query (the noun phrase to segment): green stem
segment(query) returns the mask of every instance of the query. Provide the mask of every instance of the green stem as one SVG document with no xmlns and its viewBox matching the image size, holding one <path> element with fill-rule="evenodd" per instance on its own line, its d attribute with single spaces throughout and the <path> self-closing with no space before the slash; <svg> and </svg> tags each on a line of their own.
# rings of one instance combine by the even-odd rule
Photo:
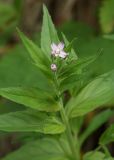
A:
<svg viewBox="0 0 114 160">
<path fill-rule="evenodd" d="M 64 125 L 65 123 L 66 129 L 66 133 L 68 141 L 72 154 L 72 155 L 74 159 L 75 160 L 80 160 L 79 152 L 77 151 L 79 151 L 78 148 L 76 150 L 75 142 L 72 134 L 71 127 L 70 126 L 68 117 L 66 116 L 63 104 L 63 102 L 60 91 L 59 90 L 59 85 L 56 73 L 55 71 L 55 85 L 58 96 L 59 97 L 60 105 L 61 108 L 60 109 L 61 118 L 62 118 Z"/>
<path fill-rule="evenodd" d="M 71 149 L 72 154 L 74 158 L 74 160 L 79 160 L 79 157 L 76 151 L 76 150 L 75 146 L 74 141 L 71 130 L 68 119 L 67 118 L 65 114 L 64 108 L 61 106 L 61 108 L 60 113 L 63 121 L 66 127 L 66 133 L 68 140 L 69 145 Z"/>
</svg>

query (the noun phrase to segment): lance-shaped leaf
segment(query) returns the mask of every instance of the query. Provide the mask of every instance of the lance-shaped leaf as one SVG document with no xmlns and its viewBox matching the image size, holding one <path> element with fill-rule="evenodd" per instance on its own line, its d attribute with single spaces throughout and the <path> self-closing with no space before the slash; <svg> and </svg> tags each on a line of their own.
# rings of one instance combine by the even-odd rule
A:
<svg viewBox="0 0 114 160">
<path fill-rule="evenodd" d="M 69 116 L 71 117 L 75 117 L 80 116 L 92 111 L 97 108 L 106 104 L 114 97 L 114 71 L 107 73 L 98 77 L 87 85 L 77 96 L 78 97 L 73 97 L 69 102 L 66 107 L 66 111 Z"/>
<path fill-rule="evenodd" d="M 34 141 L 23 146 L 21 148 L 5 157 L 5 158 L 2 159 L 4 160 L 25 160 L 23 159 L 32 160 L 68 160 L 64 154 L 64 153 L 58 142 L 58 141 L 55 140 L 50 138 L 46 138 L 44 139 L 39 140 L 35 141 Z"/>
<path fill-rule="evenodd" d="M 61 92 L 66 91 L 64 90 L 72 89 L 75 85 L 76 87 L 77 82 L 78 82 L 83 79 L 84 75 L 85 74 L 73 74 L 75 75 L 71 74 L 73 75 L 69 76 L 64 79 L 60 80 L 60 88 Z"/>
<path fill-rule="evenodd" d="M 44 75 L 51 76 L 50 67 L 50 61 L 47 57 L 37 45 L 35 44 L 29 39 L 20 31 L 19 30 L 18 28 L 17 30 L 22 41 L 24 45 L 28 52 L 29 52 L 30 56 L 35 64 L 44 74 Z"/>
<path fill-rule="evenodd" d="M 114 142 L 114 124 L 112 125 L 104 132 L 100 138 L 100 142 L 99 143 L 103 145 L 105 145 L 111 142 Z"/>
<path fill-rule="evenodd" d="M 59 76 L 61 79 L 69 76 L 72 75 L 80 73 L 82 73 L 82 71 L 86 69 L 86 67 L 92 63 L 99 57 L 100 53 L 98 54 L 96 54 L 92 56 L 86 58 L 78 59 L 74 61 L 73 60 L 68 64 L 70 65 L 64 65 L 63 69 L 62 67 L 61 70 L 59 72 Z"/>
<path fill-rule="evenodd" d="M 46 7 L 47 6 L 43 6 L 43 13 L 44 11 L 43 19 L 43 23 L 41 35 L 41 47 L 44 53 L 49 57 L 50 57 L 51 49 L 51 43 L 58 43 L 59 41 L 56 30 L 50 16 Z"/>
<path fill-rule="evenodd" d="M 30 110 L 31 111 L 27 110 L 29 111 L 21 111 L 9 113 L 1 115 L 0 116 L 0 129 L 1 131 L 14 132 L 39 132 L 47 134 L 54 134 L 64 132 L 65 128 L 63 124 L 54 116 L 41 112 Z"/>
<path fill-rule="evenodd" d="M 72 61 L 68 64 L 71 64 L 69 65 L 62 66 L 64 67 L 60 69 L 58 79 L 59 77 L 60 83 L 60 87 L 61 91 L 62 91 L 73 88 L 75 85 L 76 87 L 76 83 L 83 79 L 85 79 L 83 78 L 87 75 L 85 75 L 87 72 L 87 66 L 94 62 L 99 56 L 101 54 L 97 54 L 95 55 L 87 58 L 79 59 L 75 60 L 77 61 Z"/>
<path fill-rule="evenodd" d="M 90 151 L 92 152 L 88 152 L 84 155 L 83 160 L 105 160 L 105 154 L 101 152 L 95 151 Z"/>
<path fill-rule="evenodd" d="M 35 88 L 29 88 L 15 87 L 11 87 L 9 88 L 1 88 L 0 91 L 0 95 L 8 99 L 17 103 L 22 104 L 26 106 L 37 110 L 42 111 L 52 112 L 57 111 L 59 110 L 59 106 L 56 100 L 54 99 L 56 98 L 55 95 L 51 94 L 51 90 L 50 93 L 43 90 L 42 90 Z"/>
<path fill-rule="evenodd" d="M 62 35 L 64 42 L 66 46 L 65 51 L 68 52 L 69 54 L 69 57 L 74 59 L 77 60 L 78 58 L 78 57 L 73 48 L 73 44 L 76 39 L 75 37 L 71 42 L 69 42 L 63 32 Z M 71 53 L 69 53 L 69 52 L 70 52 Z"/>
<path fill-rule="evenodd" d="M 114 40 L 114 34 L 110 34 L 108 35 L 104 35 L 103 37 L 110 40 Z"/>
<path fill-rule="evenodd" d="M 89 135 L 90 135 L 102 125 L 114 114 L 114 112 L 109 109 L 107 110 L 102 112 L 97 115 L 92 119 L 87 128 L 82 134 L 80 137 L 80 144 L 82 144 L 86 139 Z"/>
<path fill-rule="evenodd" d="M 108 157 L 103 160 L 114 160 L 114 158 L 112 157 Z"/>
</svg>

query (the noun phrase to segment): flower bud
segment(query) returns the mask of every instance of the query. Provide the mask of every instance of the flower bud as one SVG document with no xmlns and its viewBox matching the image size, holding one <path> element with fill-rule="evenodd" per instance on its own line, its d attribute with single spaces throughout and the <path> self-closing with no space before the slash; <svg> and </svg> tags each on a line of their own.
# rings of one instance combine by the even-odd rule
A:
<svg viewBox="0 0 114 160">
<path fill-rule="evenodd" d="M 57 69 L 57 68 L 56 64 L 51 64 L 51 69 L 52 71 L 56 71 Z"/>
</svg>

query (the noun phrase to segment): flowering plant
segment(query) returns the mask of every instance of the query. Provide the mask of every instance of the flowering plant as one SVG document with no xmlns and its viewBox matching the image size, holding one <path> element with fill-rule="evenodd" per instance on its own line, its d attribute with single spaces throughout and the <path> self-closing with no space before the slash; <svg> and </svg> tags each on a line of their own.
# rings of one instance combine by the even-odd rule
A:
<svg viewBox="0 0 114 160">
<path fill-rule="evenodd" d="M 44 89 L 39 86 L 33 87 L 18 87 L 0 88 L 0 95 L 10 100 L 28 107 L 22 111 L 19 111 L 6 114 L 0 116 L 0 130 L 10 132 L 29 132 L 31 137 L 35 137 L 34 138 L 14 152 L 4 158 L 4 160 L 20 160 L 24 159 L 41 160 L 81 160 L 83 157 L 83 160 L 94 160 L 97 156 L 97 160 L 113 160 L 106 146 L 113 139 L 114 125 L 112 125 L 104 132 L 99 141 L 99 147 L 94 151 L 86 153 L 82 156 L 81 152 L 82 146 L 88 136 L 103 124 L 112 116 L 113 110 L 105 108 L 104 110 L 94 117 L 86 129 L 80 133 L 86 114 L 96 109 L 104 106 L 109 104 L 114 96 L 114 71 L 109 72 L 104 74 L 97 77 L 93 80 L 89 81 L 85 79 L 87 72 L 87 66 L 89 65 L 97 59 L 98 55 L 91 56 L 91 57 L 82 59 L 78 58 L 76 53 L 73 48 L 74 38 L 70 43 L 62 32 L 62 43 L 59 39 L 55 28 L 49 15 L 48 11 L 44 5 L 43 9 L 44 11 L 43 24 L 41 36 L 41 48 L 39 47 L 26 37 L 22 32 L 18 30 L 19 35 L 31 58 L 35 65 L 44 75 L 48 84 Z"/>
</svg>

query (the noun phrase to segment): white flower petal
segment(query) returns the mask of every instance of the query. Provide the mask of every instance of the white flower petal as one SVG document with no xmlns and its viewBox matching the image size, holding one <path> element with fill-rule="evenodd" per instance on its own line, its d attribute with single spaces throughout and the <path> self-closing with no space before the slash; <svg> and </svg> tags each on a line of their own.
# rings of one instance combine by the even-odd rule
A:
<svg viewBox="0 0 114 160">
<path fill-rule="evenodd" d="M 55 51 L 57 50 L 58 46 L 54 43 L 52 43 L 51 46 L 52 50 Z"/>
<path fill-rule="evenodd" d="M 67 54 L 65 51 L 61 51 L 59 55 L 59 57 L 64 58 L 66 58 Z"/>
<path fill-rule="evenodd" d="M 64 43 L 60 42 L 58 45 L 58 48 L 61 52 L 64 48 Z"/>
</svg>

